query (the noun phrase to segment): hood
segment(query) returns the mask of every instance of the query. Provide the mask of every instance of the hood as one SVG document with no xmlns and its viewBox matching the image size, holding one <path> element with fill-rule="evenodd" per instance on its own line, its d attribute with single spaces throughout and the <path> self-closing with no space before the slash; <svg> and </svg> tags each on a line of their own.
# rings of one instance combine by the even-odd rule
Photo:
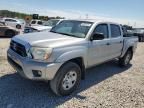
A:
<svg viewBox="0 0 144 108">
<path fill-rule="evenodd" d="M 20 42 L 22 41 L 26 43 L 28 43 L 32 46 L 45 47 L 61 47 L 66 45 L 70 45 L 74 44 L 79 43 L 79 42 L 84 40 L 84 38 L 78 38 L 72 37 L 65 35 L 58 34 L 49 32 L 40 32 L 36 33 L 33 33 L 25 34 L 17 36 L 14 37 L 13 40 L 19 40 Z"/>
<path fill-rule="evenodd" d="M 47 30 L 49 30 L 53 27 L 47 26 L 37 25 L 39 26 L 32 26 L 30 27 L 40 31 Z"/>
</svg>

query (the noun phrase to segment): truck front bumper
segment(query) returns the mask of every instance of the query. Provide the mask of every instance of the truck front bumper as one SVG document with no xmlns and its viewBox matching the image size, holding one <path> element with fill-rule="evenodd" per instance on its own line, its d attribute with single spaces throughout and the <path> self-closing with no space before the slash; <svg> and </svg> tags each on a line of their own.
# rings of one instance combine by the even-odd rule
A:
<svg viewBox="0 0 144 108">
<path fill-rule="evenodd" d="M 7 52 L 7 59 L 10 65 L 23 77 L 28 78 L 26 79 L 37 80 L 45 80 L 43 81 L 52 80 L 54 78 L 57 72 L 63 63 L 51 63 L 41 62 L 35 61 L 31 59 L 22 57 L 13 51 L 14 50 L 9 49 Z"/>
</svg>

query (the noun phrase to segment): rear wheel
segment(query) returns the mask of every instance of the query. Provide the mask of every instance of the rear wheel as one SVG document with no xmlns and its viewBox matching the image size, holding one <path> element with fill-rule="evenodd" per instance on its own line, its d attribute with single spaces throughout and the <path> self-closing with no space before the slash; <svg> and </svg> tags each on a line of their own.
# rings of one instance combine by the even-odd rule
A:
<svg viewBox="0 0 144 108">
<path fill-rule="evenodd" d="M 64 67 L 63 65 L 61 69 L 60 67 L 60 69 L 57 73 L 54 79 L 50 81 L 50 86 L 52 90 L 56 95 L 60 96 L 64 96 L 69 95 L 76 90 L 80 83 L 81 77 L 81 71 L 80 67 L 76 64 L 72 62 L 67 62 L 69 63 L 64 64 Z"/>
<path fill-rule="evenodd" d="M 9 30 L 5 32 L 5 36 L 10 37 L 11 37 L 15 36 L 15 32 L 11 30 Z"/>
<path fill-rule="evenodd" d="M 130 50 L 128 50 L 124 56 L 125 57 L 120 58 L 119 61 L 119 65 L 122 66 L 128 66 L 129 65 L 131 60 L 132 60 L 133 54 L 134 53 Z"/>
</svg>

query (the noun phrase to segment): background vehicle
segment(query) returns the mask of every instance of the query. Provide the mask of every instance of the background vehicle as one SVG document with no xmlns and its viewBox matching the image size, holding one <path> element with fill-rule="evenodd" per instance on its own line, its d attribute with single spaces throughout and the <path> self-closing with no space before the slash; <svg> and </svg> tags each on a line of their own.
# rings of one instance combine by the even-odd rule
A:
<svg viewBox="0 0 144 108">
<path fill-rule="evenodd" d="M 139 42 L 144 42 L 144 28 L 135 28 L 133 31 L 134 35 L 137 36 L 138 36 Z"/>
<path fill-rule="evenodd" d="M 31 26 L 43 25 L 43 21 L 39 20 L 31 20 L 30 25 Z"/>
<path fill-rule="evenodd" d="M 14 28 L 10 27 L 11 26 L 6 26 L 4 22 L 0 22 L 0 36 L 3 36 L 12 37 L 20 33 L 19 32 L 19 31 Z"/>
<path fill-rule="evenodd" d="M 60 23 L 63 19 L 52 19 L 50 20 L 49 20 L 43 23 L 45 24 L 42 25 L 49 27 L 50 29 Z"/>
<path fill-rule="evenodd" d="M 25 33 L 31 33 L 34 32 L 32 33 L 36 32 L 40 32 L 40 31 L 32 27 L 29 26 L 25 27 L 24 32 Z"/>
<path fill-rule="evenodd" d="M 24 28 L 26 23 L 25 22 L 25 21 L 21 19 L 7 18 L 3 18 L 2 17 L 1 22 L 3 22 L 7 25 L 18 29 L 23 29 Z"/>
<path fill-rule="evenodd" d="M 63 96 L 68 95 L 75 91 L 78 86 L 79 86 L 81 79 L 84 79 L 86 69 L 105 62 L 109 61 L 113 59 L 119 59 L 119 66 L 128 66 L 133 57 L 133 55 L 136 49 L 138 39 L 135 37 L 123 37 L 122 29 L 120 25 L 116 23 L 107 22 L 96 20 L 64 20 L 60 23 L 52 28 L 50 32 L 44 32 L 28 34 L 23 35 L 14 37 L 11 42 L 10 47 L 7 53 L 9 62 L 12 66 L 14 68 L 19 72 L 21 76 L 33 80 L 50 80 L 50 86 L 54 93 L 58 95 Z M 20 46 L 19 49 L 17 52 L 17 46 Z"/>
<path fill-rule="evenodd" d="M 27 27 L 25 27 L 24 33 L 37 32 L 44 31 L 48 31 L 54 26 L 59 23 L 61 23 L 59 22 L 63 20 L 61 19 L 51 19 L 51 20 L 43 22 L 43 25 L 38 25 Z"/>
<path fill-rule="evenodd" d="M 124 37 L 129 37 L 134 36 L 138 37 L 139 42 L 144 42 L 144 29 L 142 28 L 138 28 L 128 29 L 124 27 L 123 28 Z"/>
</svg>

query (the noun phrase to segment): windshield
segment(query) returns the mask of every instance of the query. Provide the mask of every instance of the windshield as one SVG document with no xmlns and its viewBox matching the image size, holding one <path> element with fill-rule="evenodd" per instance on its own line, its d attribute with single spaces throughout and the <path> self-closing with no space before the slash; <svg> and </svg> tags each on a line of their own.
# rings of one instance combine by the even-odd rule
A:
<svg viewBox="0 0 144 108">
<path fill-rule="evenodd" d="M 36 24 L 36 21 L 32 21 L 31 24 Z"/>
<path fill-rule="evenodd" d="M 63 21 L 59 24 L 53 28 L 52 28 L 50 32 L 52 32 L 66 35 L 79 38 L 85 38 L 87 34 L 93 23 L 92 22 L 80 21 L 66 20 L 64 21 Z"/>
<path fill-rule="evenodd" d="M 44 26 L 48 26 L 52 27 L 56 25 L 59 21 L 60 20 L 50 20 L 46 22 L 45 21 Z"/>
<path fill-rule="evenodd" d="M 18 20 L 22 23 L 25 23 L 25 20 L 21 19 Z"/>
<path fill-rule="evenodd" d="M 4 26 L 5 24 L 2 22 L 0 22 L 0 26 Z"/>
</svg>

